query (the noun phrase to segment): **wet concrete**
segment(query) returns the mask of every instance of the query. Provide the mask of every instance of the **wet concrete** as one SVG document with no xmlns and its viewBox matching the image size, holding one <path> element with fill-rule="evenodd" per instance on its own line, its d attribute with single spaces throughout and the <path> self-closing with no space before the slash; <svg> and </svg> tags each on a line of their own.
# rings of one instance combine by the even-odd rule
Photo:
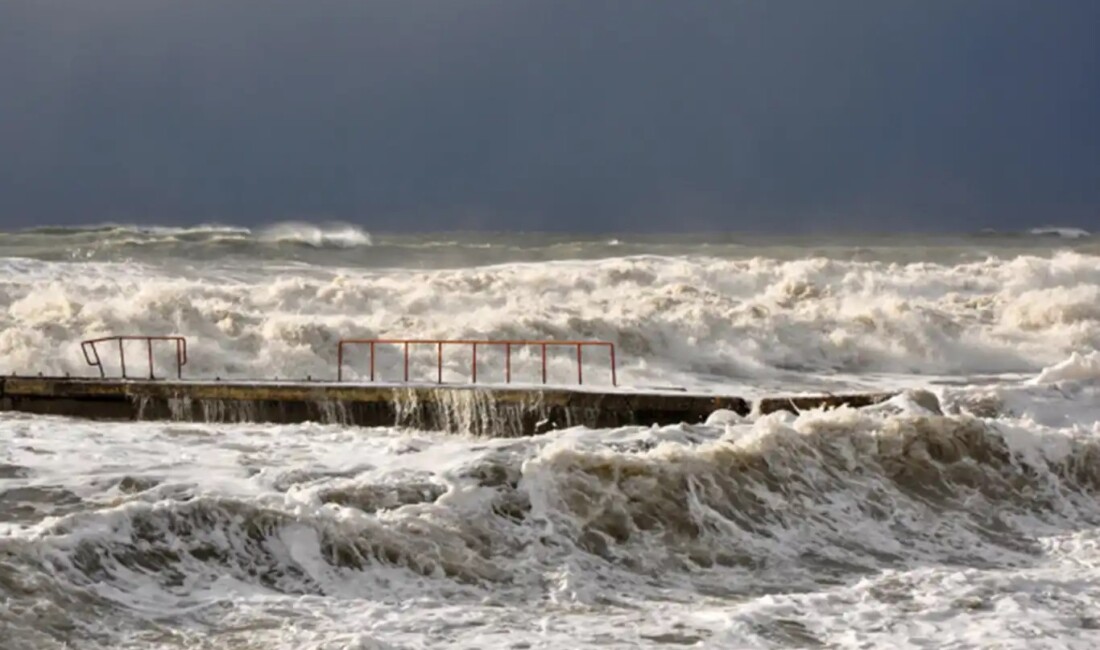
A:
<svg viewBox="0 0 1100 650">
<path fill-rule="evenodd" d="M 714 410 L 725 409 L 747 416 L 755 405 L 740 397 L 679 393 L 610 391 L 600 392 L 560 388 L 452 385 L 369 385 L 326 382 L 257 382 L 138 380 L 31 377 L 0 378 L 0 410 L 107 420 L 166 420 L 204 422 L 334 423 L 362 426 L 391 426 L 468 432 L 481 435 L 512 436 L 530 435 L 577 425 L 600 428 L 634 425 L 662 425 L 703 422 Z M 761 398 L 756 405 L 760 412 L 871 405 L 889 399 L 893 393 L 866 393 L 846 395 Z"/>
</svg>

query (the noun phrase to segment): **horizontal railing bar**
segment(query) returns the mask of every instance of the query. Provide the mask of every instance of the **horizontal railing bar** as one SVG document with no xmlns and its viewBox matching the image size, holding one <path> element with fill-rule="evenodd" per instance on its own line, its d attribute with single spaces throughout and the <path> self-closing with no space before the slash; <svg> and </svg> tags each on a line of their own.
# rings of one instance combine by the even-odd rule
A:
<svg viewBox="0 0 1100 650">
<path fill-rule="evenodd" d="M 339 344 L 356 344 L 379 343 L 390 345 L 448 345 L 452 344 L 457 345 L 566 345 L 573 349 L 577 345 L 599 345 L 614 348 L 615 344 L 609 341 L 553 341 L 519 340 L 512 341 L 471 339 L 467 340 L 441 339 L 342 339 Z"/>
<path fill-rule="evenodd" d="M 426 344 L 499 345 L 553 345 L 574 346 L 581 345 L 604 346 L 614 346 L 613 342 L 603 341 L 551 340 L 519 339 L 513 340 L 491 339 L 341 339 L 338 343 L 349 344 L 366 344 L 370 343 L 391 344 Z"/>
<path fill-rule="evenodd" d="M 82 343 L 87 344 L 97 343 L 120 340 L 159 340 L 182 341 L 186 342 L 186 338 L 179 336 L 151 336 L 129 335 L 112 336 L 82 341 Z"/>
</svg>

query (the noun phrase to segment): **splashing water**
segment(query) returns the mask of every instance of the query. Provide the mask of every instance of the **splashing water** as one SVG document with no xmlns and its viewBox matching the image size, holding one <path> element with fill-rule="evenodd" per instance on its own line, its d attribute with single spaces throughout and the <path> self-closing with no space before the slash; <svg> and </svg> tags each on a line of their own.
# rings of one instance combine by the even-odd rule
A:
<svg viewBox="0 0 1100 650">
<path fill-rule="evenodd" d="M 0 235 L 0 372 L 87 372 L 72 343 L 85 337 L 129 331 L 189 336 L 193 375 L 288 377 L 334 373 L 336 339 L 365 336 L 602 338 L 619 344 L 623 383 L 737 393 L 809 388 L 919 386 L 935 393 L 939 407 L 913 391 L 867 409 L 741 417 L 723 412 L 703 425 L 598 430 L 574 428 L 524 440 L 326 425 L 99 423 L 14 414 L 0 415 L 0 627 L 6 648 L 78 648 L 705 647 L 1094 647 L 1100 640 L 1100 377 L 1095 350 L 1100 339 L 1100 252 L 1090 238 L 994 237 L 928 241 L 753 242 L 636 239 L 426 238 L 380 236 L 348 247 L 304 231 L 296 243 L 239 229 L 157 232 L 109 229 Z M 446 360 L 446 379 L 459 380 L 470 369 L 460 354 Z M 471 426 L 477 406 L 455 403 L 446 415 Z M 568 381 L 572 359 L 551 358 L 553 376 Z M 394 373 L 400 356 L 380 352 L 380 373 Z M 516 356 L 516 374 L 537 369 L 537 358 Z M 96 251 L 90 256 L 58 255 L 66 247 Z M 413 367 L 432 376 L 434 356 Z"/>
</svg>

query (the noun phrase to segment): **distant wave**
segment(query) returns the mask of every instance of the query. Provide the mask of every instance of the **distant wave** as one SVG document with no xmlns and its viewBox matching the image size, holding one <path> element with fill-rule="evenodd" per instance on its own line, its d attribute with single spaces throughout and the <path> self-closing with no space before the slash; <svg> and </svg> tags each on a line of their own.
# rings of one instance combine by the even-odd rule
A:
<svg viewBox="0 0 1100 650">
<path fill-rule="evenodd" d="M 1029 234 L 1039 236 L 1052 236 L 1070 239 L 1077 239 L 1091 237 L 1091 232 L 1080 228 L 1066 227 L 1058 227 L 1050 226 L 1048 227 L 1042 227 L 1034 228 L 1028 231 Z"/>
<path fill-rule="evenodd" d="M 24 229 L 15 234 L 60 235 L 87 234 L 92 233 L 106 233 L 160 236 L 186 234 L 234 234 L 247 235 L 251 234 L 251 229 L 245 227 L 216 224 L 201 224 L 194 226 L 183 227 L 161 226 L 145 226 L 132 224 L 108 223 L 68 226 L 47 226 Z"/>
<path fill-rule="evenodd" d="M 294 243 L 319 248 L 350 248 L 373 245 L 372 238 L 368 232 L 349 224 L 334 223 L 319 225 L 301 222 L 285 222 L 266 227 L 257 233 L 258 240 L 271 243 Z"/>
<path fill-rule="evenodd" d="M 269 245 L 295 244 L 317 248 L 350 248 L 373 245 L 370 233 L 352 225 L 340 223 L 314 224 L 303 222 L 286 222 L 274 224 L 255 230 L 245 227 L 216 224 L 203 224 L 189 227 L 147 226 L 108 223 L 83 226 L 48 226 L 9 233 L 18 236 L 75 237 L 84 242 L 92 240 L 97 244 L 121 246 L 135 246 L 181 242 L 201 243 L 208 242 L 252 242 Z"/>
</svg>

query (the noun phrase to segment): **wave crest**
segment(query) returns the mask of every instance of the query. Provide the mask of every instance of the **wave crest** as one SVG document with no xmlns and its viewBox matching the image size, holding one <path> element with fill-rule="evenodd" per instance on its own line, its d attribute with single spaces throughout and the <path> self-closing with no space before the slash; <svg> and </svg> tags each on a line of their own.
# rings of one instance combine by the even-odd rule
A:
<svg viewBox="0 0 1100 650">
<path fill-rule="evenodd" d="M 184 581 L 215 581 L 223 574 L 284 593 L 322 594 L 341 589 L 357 575 L 397 568 L 427 577 L 483 586 L 530 581 L 543 570 L 529 562 L 554 564 L 561 553 L 583 552 L 587 562 L 606 562 L 628 573 L 645 575 L 702 566 L 753 568 L 775 578 L 869 571 L 914 561 L 987 564 L 992 556 L 1029 557 L 1036 549 L 1014 520 L 1041 519 L 1054 525 L 1100 519 L 1094 496 L 1100 485 L 1100 446 L 1094 441 L 1064 442 L 1004 433 L 980 419 L 962 416 L 881 415 L 844 410 L 769 416 L 715 438 L 704 435 L 719 428 L 674 428 L 608 446 L 577 432 L 523 454 L 494 452 L 448 474 L 449 490 L 414 474 L 406 482 L 375 484 L 352 477 L 329 477 L 297 485 L 284 495 L 257 498 L 204 496 L 146 502 L 141 497 L 117 507 L 63 516 L 41 526 L 34 543 L 58 566 L 70 567 L 75 584 L 112 583 L 136 574 L 148 575 L 169 591 Z"/>
<path fill-rule="evenodd" d="M 174 244 L 221 244 L 300 245 L 315 248 L 352 248 L 372 245 L 372 237 L 368 232 L 354 225 L 339 222 L 318 224 L 291 221 L 273 224 L 256 230 L 245 227 L 216 224 L 205 224 L 188 227 L 146 226 L 119 224 L 101 224 L 89 226 L 33 228 L 13 234 L 18 237 L 40 237 L 49 240 L 64 238 L 73 240 L 73 245 L 93 245 L 111 247 L 137 247 L 149 245 L 164 246 Z"/>
<path fill-rule="evenodd" d="M 105 608 L 147 617 L 171 626 L 228 593 L 369 599 L 445 601 L 449 604 L 510 601 L 603 607 L 628 590 L 644 599 L 703 595 L 736 598 L 768 593 L 778 584 L 787 592 L 853 582 L 867 575 L 924 566 L 1012 567 L 1033 564 L 1044 554 L 1035 530 L 1056 531 L 1100 523 L 1096 497 L 1100 484 L 1100 443 L 1050 432 L 1013 430 L 975 418 L 843 410 L 770 415 L 749 423 L 609 431 L 567 430 L 551 438 L 438 448 L 408 439 L 398 445 L 407 465 L 390 471 L 345 461 L 320 467 L 293 452 L 289 467 L 249 446 L 245 456 L 280 469 L 255 476 L 239 494 L 213 494 L 204 476 L 186 491 L 177 483 L 109 492 L 125 503 L 88 501 L 86 511 L 61 515 L 0 539 L 0 596 L 16 604 L 0 614 L 0 625 L 16 620 L 25 603 L 57 603 L 58 635 L 70 634 L 74 623 L 64 618 L 66 604 L 81 598 L 75 617 L 94 617 Z M 280 431 L 279 441 L 298 434 L 316 439 L 316 431 Z M 379 446 L 363 455 L 377 461 Z M 235 431 L 208 436 L 214 443 Z"/>
<path fill-rule="evenodd" d="M 178 333 L 191 339 L 190 377 L 281 378 L 328 377 L 335 373 L 336 341 L 342 338 L 602 339 L 617 342 L 623 385 L 758 387 L 867 387 L 867 373 L 897 373 L 910 382 L 928 380 L 918 375 L 1034 374 L 1100 342 L 1100 267 L 1096 256 L 1065 252 L 1051 258 L 1023 257 L 957 265 L 892 265 L 812 259 L 803 261 L 687 259 L 652 256 L 539 264 L 393 272 L 326 269 L 244 268 L 214 264 L 180 272 L 149 265 L 75 264 L 20 260 L 0 262 L 7 282 L 0 284 L 0 373 L 90 373 L 73 346 L 79 340 L 121 332 Z M 575 360 L 562 353 L 549 359 L 550 382 L 575 382 Z M 444 381 L 466 381 L 470 375 L 468 354 L 445 354 Z M 516 350 L 514 381 L 539 381 L 534 352 Z M 411 377 L 435 378 L 434 352 L 425 348 L 413 350 Z M 602 383 L 608 381 L 606 356 L 585 354 L 585 378 Z M 379 352 L 379 378 L 397 378 L 401 359 L 389 347 Z M 486 381 L 502 381 L 503 358 L 486 351 Z M 351 378 L 366 371 L 365 355 L 352 355 L 346 367 Z"/>
<path fill-rule="evenodd" d="M 265 227 L 256 234 L 260 242 L 287 244 L 298 244 L 316 248 L 353 248 L 363 246 L 371 246 L 373 242 L 370 234 L 359 228 L 349 224 L 334 223 L 318 225 L 302 222 L 286 222 Z"/>
<path fill-rule="evenodd" d="M 1084 229 L 1072 227 L 1061 227 L 1050 226 L 1034 228 L 1028 231 L 1030 235 L 1058 237 L 1066 239 L 1078 239 L 1090 237 L 1091 233 Z"/>
</svg>

